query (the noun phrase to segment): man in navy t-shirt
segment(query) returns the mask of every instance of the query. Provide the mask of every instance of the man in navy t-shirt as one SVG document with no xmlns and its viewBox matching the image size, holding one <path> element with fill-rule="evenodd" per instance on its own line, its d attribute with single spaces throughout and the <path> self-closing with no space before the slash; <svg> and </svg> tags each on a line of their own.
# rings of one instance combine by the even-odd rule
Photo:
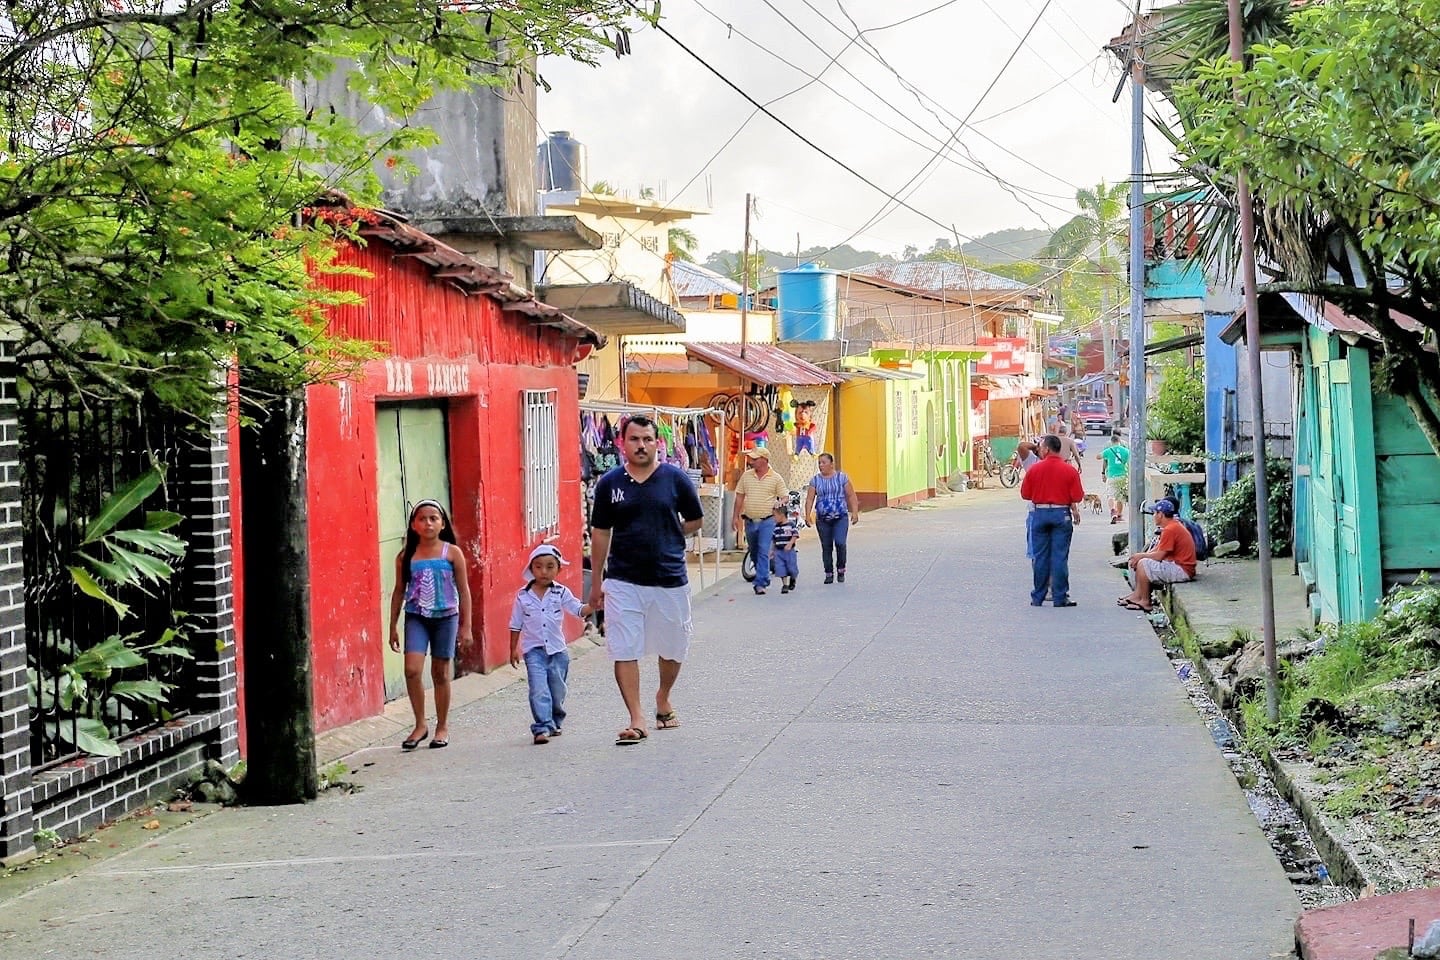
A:
<svg viewBox="0 0 1440 960">
<path fill-rule="evenodd" d="M 639 660 L 642 655 L 657 655 L 660 681 L 656 697 L 656 724 L 659 729 L 674 728 L 680 724 L 669 697 L 688 650 L 692 630 L 684 538 L 700 530 L 703 513 L 694 485 L 683 470 L 656 460 L 657 430 L 650 418 L 638 415 L 628 419 L 621 430 L 626 462 L 604 474 L 596 484 L 591 517 L 592 569 L 591 608 L 604 608 L 607 649 L 613 661 L 616 681 L 629 714 L 629 726 L 617 734 L 616 745 L 634 745 L 647 738 L 646 722 L 640 708 Z"/>
</svg>

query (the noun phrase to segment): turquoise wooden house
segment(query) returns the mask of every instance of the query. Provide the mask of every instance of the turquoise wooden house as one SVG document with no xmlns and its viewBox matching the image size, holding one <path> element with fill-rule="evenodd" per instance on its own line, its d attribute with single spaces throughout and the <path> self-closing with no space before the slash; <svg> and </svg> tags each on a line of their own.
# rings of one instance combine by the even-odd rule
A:
<svg viewBox="0 0 1440 960">
<path fill-rule="evenodd" d="M 1295 294 L 1266 295 L 1261 298 L 1262 340 L 1266 348 L 1289 348 L 1298 354 L 1294 467 L 1294 530 L 1296 567 L 1309 588 L 1312 616 L 1317 622 L 1348 623 L 1372 618 L 1385 591 L 1395 584 L 1411 582 L 1422 573 L 1440 571 L 1440 462 L 1402 399 L 1375 390 L 1370 369 L 1381 344 L 1375 329 L 1332 304 Z M 1243 336 L 1243 313 L 1222 335 L 1232 345 Z"/>
</svg>

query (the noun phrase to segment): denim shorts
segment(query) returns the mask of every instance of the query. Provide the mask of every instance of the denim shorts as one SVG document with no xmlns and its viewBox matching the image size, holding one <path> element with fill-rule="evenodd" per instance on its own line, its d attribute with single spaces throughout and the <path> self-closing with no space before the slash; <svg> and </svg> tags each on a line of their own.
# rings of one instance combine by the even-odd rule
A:
<svg viewBox="0 0 1440 960">
<path fill-rule="evenodd" d="M 429 654 L 434 660 L 451 660 L 455 658 L 458 630 L 459 613 L 443 617 L 431 618 L 407 612 L 405 616 L 404 641 L 403 649 L 406 654 Z"/>
</svg>

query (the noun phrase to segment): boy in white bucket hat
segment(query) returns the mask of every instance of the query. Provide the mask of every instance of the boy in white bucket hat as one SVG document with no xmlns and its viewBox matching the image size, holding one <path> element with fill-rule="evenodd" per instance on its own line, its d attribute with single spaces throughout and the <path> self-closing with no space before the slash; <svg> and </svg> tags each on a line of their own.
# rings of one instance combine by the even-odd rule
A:
<svg viewBox="0 0 1440 960">
<path fill-rule="evenodd" d="M 511 650 L 510 663 L 517 668 L 523 659 L 526 667 L 532 720 L 531 730 L 535 745 L 541 745 L 561 734 L 566 712 L 564 707 L 570 659 L 563 631 L 563 613 L 585 618 L 592 611 L 566 587 L 554 581 L 562 566 L 568 565 L 555 545 L 543 544 L 532 550 L 522 577 L 527 583 L 516 597 L 510 622 Z"/>
</svg>

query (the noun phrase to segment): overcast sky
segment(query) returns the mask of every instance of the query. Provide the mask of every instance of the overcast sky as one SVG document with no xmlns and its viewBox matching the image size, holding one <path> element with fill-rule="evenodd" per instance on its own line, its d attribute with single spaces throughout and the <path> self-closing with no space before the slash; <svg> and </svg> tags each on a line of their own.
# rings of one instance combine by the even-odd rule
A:
<svg viewBox="0 0 1440 960">
<path fill-rule="evenodd" d="M 1055 228 L 1073 214 L 1075 188 L 1129 177 L 1129 95 L 1111 103 L 1121 68 L 1101 47 L 1129 20 L 1123 0 L 1025 0 L 671 0 L 663 0 L 664 27 L 727 78 L 818 145 L 941 224 L 954 224 L 962 240 L 1007 227 Z M 645 30 L 632 36 L 633 54 L 590 68 L 559 60 L 542 61 L 541 72 L 554 91 L 540 95 L 539 121 L 547 130 L 568 130 L 588 148 L 588 180 L 604 179 L 632 194 L 649 184 L 665 199 L 712 211 L 690 222 L 703 252 L 740 247 L 745 192 L 756 193 L 759 216 L 752 229 L 765 248 L 782 249 L 837 244 L 859 230 L 851 245 L 898 253 L 906 243 L 925 249 L 948 231 L 893 203 L 872 225 L 887 199 L 760 113 L 747 102 L 660 32 Z M 940 161 L 933 158 L 967 116 L 972 119 Z M 859 42 L 845 11 L 865 30 Z"/>
</svg>

